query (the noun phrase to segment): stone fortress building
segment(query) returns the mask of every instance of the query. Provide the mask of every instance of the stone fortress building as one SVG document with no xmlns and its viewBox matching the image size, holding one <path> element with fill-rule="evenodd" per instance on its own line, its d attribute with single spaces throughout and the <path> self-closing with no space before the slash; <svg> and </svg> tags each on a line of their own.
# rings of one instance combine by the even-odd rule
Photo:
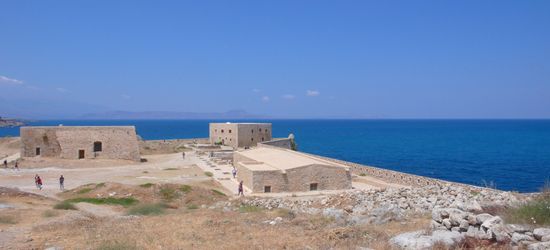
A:
<svg viewBox="0 0 550 250">
<path fill-rule="evenodd" d="M 258 142 L 270 141 L 272 138 L 272 127 L 271 123 L 210 123 L 209 127 L 210 143 L 215 144 L 219 144 L 233 147 L 234 148 L 240 148 L 256 146 Z"/>
<path fill-rule="evenodd" d="M 233 156 L 233 164 L 237 169 L 239 179 L 243 181 L 243 184 L 255 193 L 286 192 L 299 192 L 321 190 L 328 190 L 351 189 L 352 185 L 350 170 L 347 166 L 317 158 L 312 156 L 287 149 L 269 146 L 263 146 L 247 150 L 236 151 Z"/>
<path fill-rule="evenodd" d="M 139 146 L 135 128 L 134 126 L 39 126 L 35 127 L 20 127 L 20 133 L 22 144 L 21 157 L 46 157 L 68 159 L 122 159 L 127 160 L 140 161 L 140 157 Z"/>
</svg>

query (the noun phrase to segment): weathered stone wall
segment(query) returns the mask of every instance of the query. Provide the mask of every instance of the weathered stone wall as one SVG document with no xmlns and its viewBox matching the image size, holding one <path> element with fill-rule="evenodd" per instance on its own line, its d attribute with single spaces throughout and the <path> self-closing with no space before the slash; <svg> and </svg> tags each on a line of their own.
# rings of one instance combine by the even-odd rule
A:
<svg viewBox="0 0 550 250">
<path fill-rule="evenodd" d="M 139 161 L 140 159 L 139 147 L 134 126 L 123 126 L 87 127 L 83 126 L 81 127 L 22 127 L 20 130 L 22 145 L 21 153 L 22 157 L 36 157 L 36 148 L 40 148 L 40 156 L 68 159 L 79 159 L 79 151 L 84 149 L 84 158 L 89 159 L 121 159 Z M 101 142 L 102 151 L 98 152 L 94 152 L 94 142 Z"/>
<path fill-rule="evenodd" d="M 352 188 L 351 175 L 349 171 L 341 167 L 322 165 L 311 165 L 308 166 L 286 170 L 288 181 L 288 190 L 296 192 L 301 192 L 310 191 L 310 183 L 317 183 L 317 190 L 329 190 L 350 189 Z"/>
<path fill-rule="evenodd" d="M 224 145 L 234 147 L 234 148 L 238 147 L 237 134 L 237 123 L 209 123 L 209 136 L 211 144 L 220 143 L 220 142 Z"/>
<path fill-rule="evenodd" d="M 271 124 L 238 124 L 238 147 L 249 147 L 256 146 L 260 142 L 269 141 L 272 139 L 271 128 Z"/>
<path fill-rule="evenodd" d="M 465 184 L 452 182 L 426 177 L 410 174 L 379 168 L 341 160 L 310 154 L 310 155 L 350 167 L 351 174 L 361 175 L 365 175 L 372 176 L 390 183 L 394 183 L 416 187 L 429 186 L 433 185 L 442 186 L 449 185 L 449 184 L 462 186 L 468 188 L 473 186 Z"/>
<path fill-rule="evenodd" d="M 257 146 L 260 147 L 264 147 L 265 145 L 277 147 L 287 149 L 291 149 L 291 142 L 292 140 L 288 138 L 278 138 L 272 140 L 259 143 L 258 144 Z"/>
<path fill-rule="evenodd" d="M 271 192 L 284 192 L 288 191 L 288 187 L 286 177 L 280 170 L 274 170 L 272 171 L 253 171 L 253 184 L 252 188 L 253 192 L 258 193 L 264 193 L 264 186 L 271 186 Z"/>
<path fill-rule="evenodd" d="M 252 189 L 253 185 L 253 174 L 251 170 L 243 166 L 242 164 L 238 163 L 233 163 L 234 166 L 237 170 L 237 177 L 239 181 L 243 181 L 243 185 L 250 189 Z"/>
<path fill-rule="evenodd" d="M 268 141 L 272 139 L 271 132 L 271 124 L 267 123 L 210 123 L 209 128 L 209 137 L 212 144 L 221 142 L 225 145 L 230 146 L 235 148 L 256 146 L 258 142 Z"/>
</svg>

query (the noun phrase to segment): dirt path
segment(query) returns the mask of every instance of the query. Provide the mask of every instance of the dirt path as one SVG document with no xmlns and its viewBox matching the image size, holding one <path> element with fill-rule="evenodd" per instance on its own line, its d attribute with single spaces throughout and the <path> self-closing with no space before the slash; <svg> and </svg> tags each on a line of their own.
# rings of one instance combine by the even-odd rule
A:
<svg viewBox="0 0 550 250">
<path fill-rule="evenodd" d="M 200 168 L 194 165 L 192 161 L 182 160 L 180 153 L 174 154 L 147 156 L 148 162 L 144 163 L 137 163 L 129 165 L 105 167 L 61 168 L 54 167 L 26 169 L 23 168 L 18 171 L 11 169 L 0 169 L 0 182 L 2 186 L 16 188 L 28 192 L 36 193 L 50 197 L 56 197 L 57 193 L 62 192 L 59 188 L 59 176 L 64 174 L 65 180 L 65 189 L 72 189 L 82 185 L 91 183 L 114 182 L 137 185 L 149 182 L 154 183 L 189 183 L 208 179 Z M 34 177 L 36 174 L 40 175 L 43 181 L 43 190 L 38 190 L 34 183 Z"/>
</svg>

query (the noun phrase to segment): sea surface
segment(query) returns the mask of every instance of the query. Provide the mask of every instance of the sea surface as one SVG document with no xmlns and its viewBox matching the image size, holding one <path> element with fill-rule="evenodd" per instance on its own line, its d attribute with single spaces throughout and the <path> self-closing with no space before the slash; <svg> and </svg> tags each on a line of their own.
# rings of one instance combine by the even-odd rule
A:
<svg viewBox="0 0 550 250">
<path fill-rule="evenodd" d="M 273 137 L 287 137 L 291 132 L 295 134 L 299 150 L 302 151 L 378 167 L 446 180 L 521 192 L 537 192 L 550 178 L 550 120 L 262 120 L 257 122 L 272 122 Z M 164 139 L 208 137 L 208 123 L 213 120 L 51 120 L 32 122 L 28 125 L 135 125 L 138 133 L 143 139 Z M 19 128 L 0 128 L 0 136 L 18 136 Z"/>
</svg>

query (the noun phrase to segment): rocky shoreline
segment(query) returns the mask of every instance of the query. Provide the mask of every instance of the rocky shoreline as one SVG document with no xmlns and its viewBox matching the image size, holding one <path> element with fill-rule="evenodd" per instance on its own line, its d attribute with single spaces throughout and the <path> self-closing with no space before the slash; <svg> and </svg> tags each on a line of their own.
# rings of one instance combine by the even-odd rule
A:
<svg viewBox="0 0 550 250">
<path fill-rule="evenodd" d="M 17 127 L 24 126 L 25 124 L 25 123 L 19 120 L 14 119 L 10 119 L 2 118 L 0 116 L 0 128 L 3 127 Z"/>
<path fill-rule="evenodd" d="M 431 216 L 431 227 L 423 231 L 410 232 L 394 237 L 391 242 L 394 246 L 404 249 L 431 249 L 436 242 L 451 246 L 469 238 L 486 241 L 492 244 L 503 244 L 515 247 L 526 247 L 530 249 L 550 249 L 550 229 L 544 228 L 534 228 L 517 225 L 506 225 L 500 217 L 489 214 L 485 210 L 496 207 L 503 208 L 520 206 L 533 199 L 536 194 L 522 194 L 491 189 L 448 184 L 443 186 L 439 185 L 433 185 L 421 187 L 395 188 L 390 188 L 379 190 L 351 190 L 343 193 L 324 196 L 304 198 L 300 197 L 268 198 L 252 197 L 240 200 L 244 205 L 255 206 L 267 209 L 281 208 L 311 214 L 320 214 L 333 218 L 341 224 L 350 225 L 382 224 L 394 221 L 404 221 L 415 216 Z"/>
</svg>

